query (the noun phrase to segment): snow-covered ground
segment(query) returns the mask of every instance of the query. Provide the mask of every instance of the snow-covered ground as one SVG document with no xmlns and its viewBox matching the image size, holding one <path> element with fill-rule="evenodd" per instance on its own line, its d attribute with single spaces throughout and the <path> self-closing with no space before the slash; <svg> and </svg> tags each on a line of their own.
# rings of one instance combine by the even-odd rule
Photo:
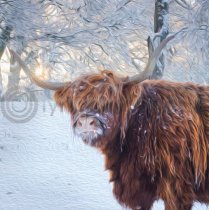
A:
<svg viewBox="0 0 209 210">
<path fill-rule="evenodd" d="M 121 210 L 122 208 L 116 201 L 112 194 L 112 187 L 108 180 L 108 172 L 104 172 L 104 165 L 103 156 L 96 150 L 85 145 L 78 139 L 74 137 L 70 128 L 69 116 L 61 111 L 57 108 L 51 117 L 52 107 L 47 107 L 47 111 L 43 112 L 43 104 L 40 102 L 38 112 L 31 121 L 23 124 L 13 123 L 9 122 L 0 112 L 0 203 L 0 210 Z M 153 208 L 155 210 L 164 210 L 163 202 L 156 202 Z M 201 210 L 206 210 L 206 205 L 197 205 L 192 209 Z"/>
</svg>

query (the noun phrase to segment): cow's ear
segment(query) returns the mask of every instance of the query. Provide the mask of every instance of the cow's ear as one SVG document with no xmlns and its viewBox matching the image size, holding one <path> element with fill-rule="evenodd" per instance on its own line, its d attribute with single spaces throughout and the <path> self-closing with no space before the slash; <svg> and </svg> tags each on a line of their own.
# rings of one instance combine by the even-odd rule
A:
<svg viewBox="0 0 209 210">
<path fill-rule="evenodd" d="M 126 76 L 121 78 L 123 85 L 123 91 L 124 93 L 131 90 L 133 85 L 132 83 L 131 85 L 131 81 L 129 84 L 128 80 L 129 78 L 130 77 Z"/>
<path fill-rule="evenodd" d="M 124 83 L 123 88 L 123 94 L 126 100 L 127 104 L 127 105 L 132 106 L 134 106 L 138 100 L 141 94 L 141 88 L 140 84 L 132 84 L 131 82 L 129 83 Z"/>
<path fill-rule="evenodd" d="M 124 83 L 123 86 L 123 93 L 125 96 L 126 97 L 131 89 L 131 85 L 130 85 L 126 83 Z"/>
<path fill-rule="evenodd" d="M 54 96 L 55 101 L 57 105 L 61 108 L 63 108 L 63 107 L 69 110 L 70 103 L 71 99 L 71 89 L 68 87 L 62 87 L 55 91 Z"/>
<path fill-rule="evenodd" d="M 64 102 L 66 99 L 65 88 L 59 88 L 59 89 L 55 91 L 54 95 L 54 99 L 57 105 L 61 107 L 63 107 Z"/>
</svg>

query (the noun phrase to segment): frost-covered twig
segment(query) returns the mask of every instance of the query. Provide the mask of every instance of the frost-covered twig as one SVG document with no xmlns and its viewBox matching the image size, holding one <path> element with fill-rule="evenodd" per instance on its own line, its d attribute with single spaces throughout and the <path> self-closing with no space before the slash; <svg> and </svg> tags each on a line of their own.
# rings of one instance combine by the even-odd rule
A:
<svg viewBox="0 0 209 210">
<path fill-rule="evenodd" d="M 189 9 L 187 10 L 191 9 L 191 6 L 188 4 L 189 3 L 184 0 L 175 0 L 175 2 L 185 9 Z"/>
</svg>

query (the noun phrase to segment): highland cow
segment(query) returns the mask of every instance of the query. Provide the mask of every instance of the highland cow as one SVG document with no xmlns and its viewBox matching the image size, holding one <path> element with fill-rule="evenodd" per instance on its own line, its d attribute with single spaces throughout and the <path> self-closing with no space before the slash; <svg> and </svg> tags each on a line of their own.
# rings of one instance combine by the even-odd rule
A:
<svg viewBox="0 0 209 210">
<path fill-rule="evenodd" d="M 34 82 L 40 86 L 56 90 L 55 95 L 55 100 L 58 105 L 65 108 L 71 114 L 72 124 L 75 134 L 80 136 L 84 142 L 99 149 L 105 156 L 105 168 L 110 171 L 110 181 L 113 182 L 113 192 L 116 198 L 121 204 L 134 210 L 151 210 L 154 201 L 161 199 L 164 201 L 166 210 L 191 210 L 194 201 L 209 203 L 209 86 L 203 86 L 190 83 L 179 83 L 160 80 L 144 80 L 148 77 L 146 73 L 133 79 L 122 78 L 107 70 L 100 73 L 83 76 L 72 82 L 66 83 L 63 85 L 58 84 L 54 85 L 41 81 L 33 75 L 29 75 Z M 18 60 L 27 73 L 27 68 L 18 56 Z"/>
</svg>

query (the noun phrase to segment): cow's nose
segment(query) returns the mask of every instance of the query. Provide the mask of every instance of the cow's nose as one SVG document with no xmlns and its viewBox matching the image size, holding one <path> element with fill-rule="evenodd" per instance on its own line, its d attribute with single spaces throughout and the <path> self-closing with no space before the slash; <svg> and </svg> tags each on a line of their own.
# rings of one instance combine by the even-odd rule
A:
<svg viewBox="0 0 209 210">
<path fill-rule="evenodd" d="M 85 128 L 92 127 L 96 125 L 96 120 L 94 118 L 90 117 L 82 117 L 80 118 L 79 118 L 77 122 L 77 126 L 81 128 Z"/>
</svg>

